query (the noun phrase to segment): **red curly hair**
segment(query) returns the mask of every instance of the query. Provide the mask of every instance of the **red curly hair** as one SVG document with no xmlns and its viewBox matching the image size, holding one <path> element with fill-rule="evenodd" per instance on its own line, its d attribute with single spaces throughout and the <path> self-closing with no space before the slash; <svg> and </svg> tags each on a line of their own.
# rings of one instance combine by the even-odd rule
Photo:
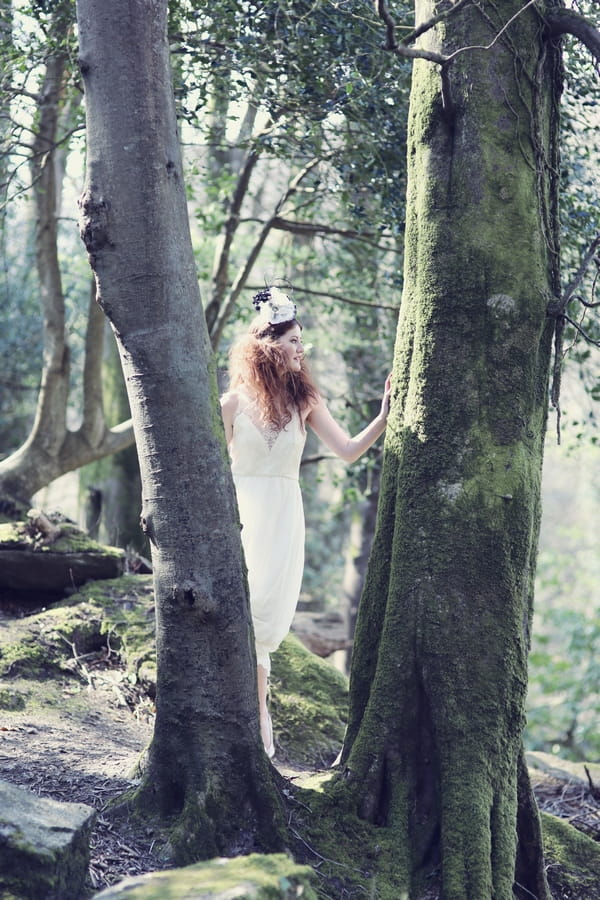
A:
<svg viewBox="0 0 600 900">
<path fill-rule="evenodd" d="M 294 411 L 298 412 L 301 421 L 307 408 L 318 402 L 319 392 L 303 358 L 300 372 L 290 370 L 287 360 L 276 339 L 296 325 L 302 327 L 297 320 L 293 320 L 264 327 L 253 325 L 248 333 L 234 344 L 230 352 L 230 388 L 243 387 L 250 396 L 256 399 L 261 419 L 267 425 L 271 425 L 281 431 L 292 419 Z"/>
</svg>

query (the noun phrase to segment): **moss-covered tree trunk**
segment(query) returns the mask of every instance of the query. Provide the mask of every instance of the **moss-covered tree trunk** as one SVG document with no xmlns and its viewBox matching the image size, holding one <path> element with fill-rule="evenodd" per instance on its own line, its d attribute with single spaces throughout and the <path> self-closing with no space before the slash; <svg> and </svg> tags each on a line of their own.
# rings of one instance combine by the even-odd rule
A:
<svg viewBox="0 0 600 900">
<path fill-rule="evenodd" d="M 414 63 L 408 142 L 409 181 L 406 224 L 405 283 L 394 362 L 394 401 L 388 427 L 377 529 L 359 616 L 352 667 L 350 720 L 344 752 L 345 786 L 360 815 L 382 826 L 382 846 L 388 848 L 400 896 L 422 897 L 436 884 L 443 900 L 508 900 L 514 896 L 548 898 L 537 817 L 522 757 L 529 635 L 540 508 L 540 486 L 552 327 L 546 308 L 558 290 L 557 235 L 557 109 L 560 90 L 560 57 L 547 36 L 538 9 L 528 8 L 485 50 L 469 50 L 457 56 L 447 69 L 449 92 L 442 98 L 440 68 L 423 59 Z M 448 55 L 463 47 L 490 44 L 506 22 L 524 6 L 521 0 L 499 0 L 495 4 L 467 5 L 421 38 L 418 46 Z M 442 10 L 445 4 L 417 0 L 417 25 Z"/>
<path fill-rule="evenodd" d="M 174 108 L 166 27 L 168 0 L 102 0 L 78 0 L 77 7 L 87 120 L 87 176 L 82 202 L 82 233 L 97 280 L 98 298 L 116 336 L 129 396 L 142 477 L 142 517 L 152 550 L 156 601 L 157 679 L 156 721 L 145 777 L 137 796 L 137 806 L 171 823 L 175 859 L 182 860 L 281 847 L 280 808 L 259 734 L 255 660 L 234 493 L 220 415 L 214 369 L 195 271 Z"/>
</svg>

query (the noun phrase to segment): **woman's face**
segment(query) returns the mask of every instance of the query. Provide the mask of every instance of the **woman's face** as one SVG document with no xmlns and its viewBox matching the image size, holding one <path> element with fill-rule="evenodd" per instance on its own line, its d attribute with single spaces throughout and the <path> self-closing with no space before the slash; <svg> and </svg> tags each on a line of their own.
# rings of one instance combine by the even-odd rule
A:
<svg viewBox="0 0 600 900">
<path fill-rule="evenodd" d="M 300 325 L 296 324 L 287 331 L 276 339 L 277 342 L 286 356 L 290 370 L 296 372 L 301 371 L 301 362 L 304 356 L 304 350 L 301 338 L 301 330 Z"/>
</svg>

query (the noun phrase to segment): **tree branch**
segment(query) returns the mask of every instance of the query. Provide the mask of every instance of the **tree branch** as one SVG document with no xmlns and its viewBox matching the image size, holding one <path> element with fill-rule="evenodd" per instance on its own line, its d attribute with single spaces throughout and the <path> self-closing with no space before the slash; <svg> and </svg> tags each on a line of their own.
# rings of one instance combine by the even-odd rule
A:
<svg viewBox="0 0 600 900">
<path fill-rule="evenodd" d="M 396 26 L 386 6 L 386 0 L 375 0 L 376 10 L 386 27 L 386 41 L 383 47 L 399 56 L 417 59 L 425 59 L 441 66 L 441 86 L 442 102 L 445 116 L 448 120 L 452 118 L 454 111 L 454 105 L 450 89 L 449 66 L 454 59 L 464 52 L 476 50 L 489 51 L 517 17 L 538 1 L 530 0 L 507 21 L 498 32 L 490 43 L 486 45 L 473 45 L 460 48 L 448 56 L 430 51 L 422 50 L 416 50 L 406 47 L 404 42 L 399 44 L 395 38 L 395 30 Z M 404 39 L 405 42 L 414 40 L 439 22 L 465 5 L 468 0 L 460 0 L 453 8 L 427 21 Z"/>
<path fill-rule="evenodd" d="M 301 459 L 300 466 L 301 468 L 307 465 L 315 464 L 327 460 L 336 460 L 340 458 L 335 455 L 331 454 L 320 454 L 307 457 Z"/>
<path fill-rule="evenodd" d="M 409 34 L 403 37 L 401 42 L 402 46 L 413 42 L 433 27 L 440 22 L 445 20 L 458 11 L 464 6 L 472 3 L 472 0 L 458 0 L 451 8 L 444 11 L 433 17 L 420 25 Z"/>
<path fill-rule="evenodd" d="M 538 0 L 530 0 L 506 22 L 488 45 L 472 45 L 460 48 L 448 56 L 430 51 L 422 50 L 413 50 L 405 46 L 404 42 L 399 44 L 395 38 L 395 23 L 388 11 L 385 0 L 375 0 L 377 12 L 386 26 L 386 41 L 383 48 L 402 56 L 428 60 L 442 66 L 446 66 L 462 53 L 474 50 L 490 50 L 515 19 L 531 6 L 535 4 Z M 467 0 L 463 0 L 450 10 L 429 20 L 404 39 L 404 41 L 414 40 L 450 14 L 455 12 L 466 4 Z"/>
<path fill-rule="evenodd" d="M 575 37 L 584 44 L 598 63 L 600 63 L 600 31 L 593 26 L 587 19 L 572 9 L 556 8 L 544 15 L 544 20 L 551 35 L 558 36 L 569 34 Z"/>
<path fill-rule="evenodd" d="M 213 279 L 214 286 L 210 302 L 206 306 L 205 313 L 208 327 L 210 331 L 217 319 L 227 280 L 227 272 L 232 244 L 239 224 L 241 207 L 248 190 L 251 175 L 259 159 L 259 154 L 256 149 L 252 149 L 248 154 L 238 177 L 237 183 L 231 200 L 228 218 L 225 224 Z"/>
<path fill-rule="evenodd" d="M 600 347 L 600 340 L 592 338 L 580 325 L 569 316 L 563 312 L 562 318 L 572 326 L 584 339 L 588 343 L 596 347 Z"/>
<path fill-rule="evenodd" d="M 302 288 L 294 287 L 294 293 L 327 298 L 341 303 L 375 309 L 381 309 L 398 312 L 400 307 L 395 305 L 374 303 L 372 302 L 353 299 L 344 296 Z"/>
<path fill-rule="evenodd" d="M 210 331 L 210 337 L 213 348 L 217 345 L 221 337 L 225 324 L 231 313 L 239 294 L 243 288 L 266 239 L 273 227 L 273 222 L 278 216 L 285 203 L 295 194 L 304 178 L 322 161 L 324 157 L 315 157 L 306 164 L 297 174 L 291 182 L 283 195 L 277 203 L 273 214 L 264 224 L 259 235 L 245 261 L 234 280 L 227 298 L 219 312 L 218 316 Z"/>
<path fill-rule="evenodd" d="M 585 255 L 573 279 L 567 287 L 561 302 L 559 311 L 564 311 L 583 279 L 589 265 L 595 257 L 596 252 L 600 246 L 600 233 L 592 242 Z M 594 304 L 587 304 L 583 301 L 580 301 L 586 306 Z"/>
<path fill-rule="evenodd" d="M 552 368 L 551 402 L 557 413 L 557 443 L 560 444 L 560 422 L 561 416 L 560 397 L 562 370 L 563 348 L 563 335 L 565 322 L 569 322 L 575 329 L 587 342 L 596 346 L 600 346 L 600 342 L 593 339 L 575 322 L 566 313 L 567 306 L 583 279 L 590 262 L 598 260 L 595 255 L 600 243 L 600 234 L 598 234 L 586 252 L 574 277 L 565 290 L 564 295 L 555 302 L 548 305 L 547 314 L 555 318 L 554 341 L 554 358 Z M 585 307 L 593 307 L 597 304 L 590 304 L 578 298 Z"/>
<path fill-rule="evenodd" d="M 386 40 L 382 48 L 392 52 L 401 57 L 416 59 L 416 58 L 425 59 L 443 66 L 446 60 L 444 56 L 430 51 L 422 50 L 417 50 L 407 47 L 404 43 L 398 44 L 395 38 L 395 31 L 396 25 L 387 8 L 385 0 L 375 0 L 376 11 L 386 26 Z"/>
<path fill-rule="evenodd" d="M 359 241 L 383 250 L 387 252 L 401 252 L 392 247 L 387 247 L 383 246 L 373 239 L 372 235 L 362 233 L 349 229 L 339 229 L 326 225 L 316 223 L 300 222 L 294 221 L 280 217 L 274 217 L 272 227 L 275 229 L 306 236 L 319 234 L 328 235 L 333 235 Z"/>
<path fill-rule="evenodd" d="M 471 45 L 464 47 L 458 49 L 446 59 L 446 63 L 453 61 L 456 57 L 465 52 L 476 50 L 481 50 L 488 51 L 495 45 L 502 35 L 517 18 L 530 7 L 535 4 L 538 0 L 527 0 L 529 1 L 507 21 L 497 33 L 489 44 L 485 45 Z"/>
</svg>

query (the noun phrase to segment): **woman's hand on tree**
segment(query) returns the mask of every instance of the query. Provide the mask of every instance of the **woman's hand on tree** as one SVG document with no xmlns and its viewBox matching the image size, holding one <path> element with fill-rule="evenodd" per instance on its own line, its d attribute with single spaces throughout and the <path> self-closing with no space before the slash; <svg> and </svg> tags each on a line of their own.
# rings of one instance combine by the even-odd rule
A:
<svg viewBox="0 0 600 900">
<path fill-rule="evenodd" d="M 392 372 L 387 377 L 385 382 L 380 415 L 387 419 L 389 413 L 391 393 L 391 386 Z"/>
</svg>

